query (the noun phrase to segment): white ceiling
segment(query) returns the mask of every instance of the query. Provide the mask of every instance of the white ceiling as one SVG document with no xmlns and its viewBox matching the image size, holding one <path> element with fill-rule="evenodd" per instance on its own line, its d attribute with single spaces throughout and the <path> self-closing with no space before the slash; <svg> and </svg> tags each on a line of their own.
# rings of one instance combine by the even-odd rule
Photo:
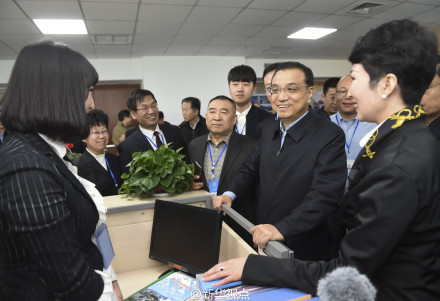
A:
<svg viewBox="0 0 440 301">
<path fill-rule="evenodd" d="M 76 36 L 68 35 L 49 36 L 53 39 L 63 41 L 89 58 L 133 58 L 145 56 L 243 56 L 247 58 L 263 58 L 346 59 L 356 39 L 370 29 L 382 23 L 393 19 L 410 18 L 440 32 L 440 0 L 369 0 L 369 2 L 386 4 L 381 8 L 367 15 L 348 13 L 349 10 L 366 1 L 340 0 L 43 0 L 0 0 L 0 60 L 13 60 L 24 45 L 44 37 L 31 19 L 37 18 L 84 19 L 89 34 Z M 338 28 L 338 31 L 318 40 L 288 40 L 286 36 L 306 26 Z M 133 37 L 129 45 L 99 45 L 94 43 L 94 35 L 125 35 Z"/>
</svg>

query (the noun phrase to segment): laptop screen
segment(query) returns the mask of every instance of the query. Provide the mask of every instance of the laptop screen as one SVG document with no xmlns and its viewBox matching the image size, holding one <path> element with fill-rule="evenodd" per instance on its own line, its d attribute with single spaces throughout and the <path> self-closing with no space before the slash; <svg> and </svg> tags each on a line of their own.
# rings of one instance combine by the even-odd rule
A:
<svg viewBox="0 0 440 301">
<path fill-rule="evenodd" d="M 164 263 L 193 275 L 204 272 L 213 266 L 218 263 L 220 246 L 222 222 L 222 213 L 216 210 L 177 203 L 169 201 L 156 200 L 155 206 L 149 257 L 153 259 Z"/>
</svg>

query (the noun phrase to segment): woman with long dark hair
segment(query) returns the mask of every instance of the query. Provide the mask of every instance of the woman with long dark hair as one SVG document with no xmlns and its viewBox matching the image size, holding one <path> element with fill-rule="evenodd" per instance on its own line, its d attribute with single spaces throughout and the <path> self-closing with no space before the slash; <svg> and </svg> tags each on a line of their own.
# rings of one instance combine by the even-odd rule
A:
<svg viewBox="0 0 440 301">
<path fill-rule="evenodd" d="M 74 166 L 63 159 L 66 152 L 65 143 L 87 137 L 86 112 L 94 108 L 93 87 L 98 82 L 98 75 L 94 68 L 82 55 L 63 44 L 47 40 L 25 46 L 18 55 L 4 96 L 1 101 L 2 109 L 1 120 L 8 133 L 0 151 L 0 295 L 2 300 L 116 300 L 115 292 L 123 299 L 110 267 L 105 268 L 103 258 L 96 244 L 95 229 L 105 221 L 105 210 L 101 196 L 94 187 L 87 187 L 77 175 Z"/>
</svg>

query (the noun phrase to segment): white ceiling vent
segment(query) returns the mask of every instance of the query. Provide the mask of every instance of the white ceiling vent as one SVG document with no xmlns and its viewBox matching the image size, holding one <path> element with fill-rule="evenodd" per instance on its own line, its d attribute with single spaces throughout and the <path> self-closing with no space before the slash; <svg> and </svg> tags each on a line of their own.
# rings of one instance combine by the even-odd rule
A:
<svg viewBox="0 0 440 301">
<path fill-rule="evenodd" d="M 98 35 L 93 35 L 93 39 L 94 44 L 109 45 L 123 45 L 132 44 L 133 36 L 131 35 L 112 35 L 96 34 Z"/>
<path fill-rule="evenodd" d="M 348 11 L 348 13 L 355 14 L 367 15 L 380 10 L 385 7 L 385 4 L 381 3 L 373 2 L 365 2 L 361 4 L 360 4 Z"/>
</svg>

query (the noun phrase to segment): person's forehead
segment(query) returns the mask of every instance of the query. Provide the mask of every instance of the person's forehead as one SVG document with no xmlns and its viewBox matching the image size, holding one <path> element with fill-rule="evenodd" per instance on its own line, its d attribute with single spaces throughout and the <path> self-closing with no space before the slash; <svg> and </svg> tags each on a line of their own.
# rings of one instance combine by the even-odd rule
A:
<svg viewBox="0 0 440 301">
<path fill-rule="evenodd" d="M 339 81 L 337 85 L 337 89 L 348 88 L 351 86 L 352 80 L 350 77 L 345 77 L 343 78 Z"/>
<path fill-rule="evenodd" d="M 232 108 L 232 104 L 228 101 L 227 100 L 215 99 L 209 104 L 208 109 L 222 109 L 224 108 L 229 110 Z"/>
<path fill-rule="evenodd" d="M 139 100 L 139 104 L 143 104 L 148 105 L 156 101 L 154 99 L 151 95 L 148 95 L 146 96 L 140 101 Z"/>
<path fill-rule="evenodd" d="M 271 80 L 275 72 L 275 70 L 273 70 L 269 72 L 264 76 L 263 80 L 264 82 L 269 81 Z"/>
<path fill-rule="evenodd" d="M 306 77 L 304 72 L 300 69 L 296 68 L 288 68 L 290 69 L 285 69 L 277 71 L 275 74 L 272 79 L 272 84 L 287 84 L 291 83 L 300 84 L 304 84 L 305 82 Z"/>
</svg>

